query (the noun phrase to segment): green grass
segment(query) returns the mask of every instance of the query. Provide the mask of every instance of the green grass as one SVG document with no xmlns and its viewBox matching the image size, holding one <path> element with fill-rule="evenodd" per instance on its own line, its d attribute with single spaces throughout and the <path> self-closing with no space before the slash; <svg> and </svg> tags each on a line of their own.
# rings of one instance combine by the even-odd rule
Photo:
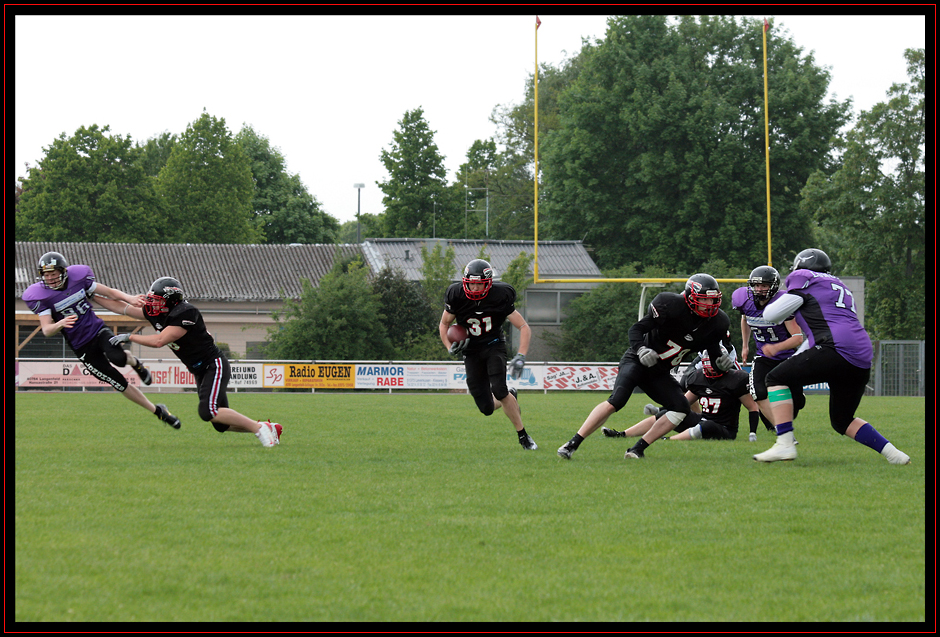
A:
<svg viewBox="0 0 940 637">
<path fill-rule="evenodd" d="M 230 394 L 230 406 L 250 416 L 284 423 L 282 444 L 267 450 L 250 434 L 219 434 L 197 417 L 193 394 L 150 395 L 182 418 L 182 429 L 175 432 L 115 393 L 16 393 L 15 401 L 15 621 L 28 622 L 925 622 L 925 571 L 925 398 L 864 398 L 859 413 L 913 459 L 909 466 L 893 466 L 868 448 L 836 434 L 828 424 L 826 396 L 811 395 L 796 425 L 800 456 L 794 463 L 757 464 L 750 458 L 774 441 L 761 427 L 757 444 L 744 441 L 657 442 L 640 462 L 622 459 L 629 442 L 593 434 L 569 462 L 554 454 L 606 393 L 522 393 L 525 425 L 541 449 L 524 452 L 503 413 L 483 418 L 467 394 Z M 646 397 L 638 393 L 608 424 L 625 427 L 641 419 Z"/>
</svg>

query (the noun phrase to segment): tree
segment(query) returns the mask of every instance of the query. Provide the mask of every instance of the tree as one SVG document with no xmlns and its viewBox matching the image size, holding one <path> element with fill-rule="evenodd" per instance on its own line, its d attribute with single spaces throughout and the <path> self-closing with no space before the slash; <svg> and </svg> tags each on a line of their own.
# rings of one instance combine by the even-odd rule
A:
<svg viewBox="0 0 940 637">
<path fill-rule="evenodd" d="M 814 173 L 801 193 L 803 210 L 813 215 L 820 225 L 822 244 L 833 259 L 837 273 L 860 274 L 866 278 L 866 329 L 877 339 L 925 339 L 925 232 L 926 228 L 925 149 L 925 49 L 908 49 L 905 53 L 910 84 L 893 84 L 887 92 L 889 99 L 862 113 L 857 123 L 846 135 L 840 168 L 830 175 L 822 171 Z"/>
<path fill-rule="evenodd" d="M 663 15 L 635 15 L 609 18 L 606 39 L 591 50 L 573 83 L 559 97 L 559 122 L 541 145 L 545 200 L 540 205 L 540 231 L 544 220 L 546 239 L 582 239 L 593 246 L 599 266 L 609 269 L 633 262 L 668 265 L 671 272 L 695 270 L 714 253 L 742 269 L 767 260 L 761 23 L 744 18 L 739 25 L 734 16 L 683 16 L 673 25 Z M 810 218 L 799 209 L 798 193 L 812 172 L 827 168 L 829 141 L 846 121 L 850 103 L 825 102 L 829 77 L 787 37 L 768 32 L 771 170 L 774 254 L 793 254 L 803 242 Z"/>
<path fill-rule="evenodd" d="M 172 150 L 166 164 L 159 174 L 157 190 L 167 203 L 166 221 L 163 225 L 172 242 L 205 243 L 260 243 L 264 235 L 252 224 L 252 202 L 255 190 L 248 156 L 242 146 L 235 141 L 226 126 L 224 118 L 216 118 L 204 112 L 186 130 Z"/>
<path fill-rule="evenodd" d="M 176 135 L 168 132 L 165 132 L 157 136 L 149 139 L 143 145 L 137 144 L 141 151 L 139 158 L 137 162 L 144 170 L 147 175 L 156 178 L 162 169 L 166 164 L 173 149 L 179 141 Z"/>
<path fill-rule="evenodd" d="M 618 283 L 601 283 L 598 287 L 570 301 L 566 308 L 567 316 L 561 325 L 561 336 L 547 339 L 556 355 L 563 360 L 601 361 L 619 361 L 630 342 L 626 337 L 629 328 L 637 321 L 637 311 L 641 289 L 638 285 Z M 634 278 L 639 276 L 635 263 L 612 271 L 605 271 L 605 278 Z"/>
<path fill-rule="evenodd" d="M 130 136 L 111 135 L 108 126 L 80 127 L 71 138 L 64 133 L 45 149 L 46 154 L 21 182 L 22 191 L 15 213 L 16 222 L 15 235 L 17 241 L 163 242 L 167 239 L 160 229 L 162 225 L 163 206 L 156 194 L 153 181 L 138 163 L 141 151 L 133 146 Z"/>
<path fill-rule="evenodd" d="M 436 327 L 437 322 L 433 308 L 423 294 L 420 284 L 408 280 L 402 270 L 386 265 L 378 273 L 373 281 L 373 292 L 379 297 L 381 310 L 385 317 L 382 321 L 386 329 L 394 350 L 393 357 L 405 360 L 419 360 L 438 359 L 441 355 L 441 344 Z"/>
<path fill-rule="evenodd" d="M 358 220 L 355 219 L 342 223 L 337 235 L 337 243 L 359 243 L 369 238 L 381 238 L 385 237 L 384 230 L 384 220 L 385 212 L 377 214 L 369 213 L 360 213 Z"/>
<path fill-rule="evenodd" d="M 248 157 L 255 186 L 252 205 L 256 223 L 264 234 L 267 243 L 335 243 L 339 232 L 339 221 L 321 210 L 319 202 L 307 190 L 298 176 L 287 174 L 284 158 L 278 148 L 272 147 L 269 140 L 255 132 L 250 126 L 244 126 L 234 139 L 245 151 Z"/>
<path fill-rule="evenodd" d="M 453 246 L 447 246 L 446 252 L 443 246 L 443 242 L 438 242 L 431 251 L 425 245 L 421 245 L 423 283 L 422 287 L 425 297 L 432 308 L 442 308 L 445 294 L 447 289 L 452 282 L 457 272 L 454 265 L 455 253 Z"/>
<path fill-rule="evenodd" d="M 516 307 L 518 309 L 524 306 L 524 293 L 527 288 L 533 281 L 533 273 L 530 267 L 534 260 L 534 253 L 528 253 L 521 251 L 519 255 L 512 260 L 508 265 L 505 272 L 501 273 L 501 280 L 511 285 L 515 289 L 517 294 Z"/>
<path fill-rule="evenodd" d="M 385 237 L 405 237 L 426 236 L 431 234 L 435 198 L 440 201 L 445 199 L 446 173 L 443 163 L 444 159 L 433 139 L 434 133 L 424 118 L 422 108 L 406 112 L 399 124 L 400 129 L 395 131 L 390 149 L 381 151 L 380 158 L 389 174 L 388 181 L 377 183 L 384 194 L 383 201 L 385 209 Z M 452 220 L 439 219 L 437 223 L 438 228 L 453 225 Z"/>
<path fill-rule="evenodd" d="M 310 360 L 365 360 L 388 359 L 392 352 L 392 346 L 384 329 L 376 329 L 376 324 L 385 320 L 380 299 L 373 290 L 368 278 L 368 271 L 360 261 L 344 262 L 337 260 L 332 270 L 321 279 L 316 289 L 307 278 L 302 280 L 302 292 L 299 300 L 286 299 L 284 312 L 272 314 L 277 325 L 269 330 L 270 338 L 265 354 L 271 358 Z"/>
</svg>

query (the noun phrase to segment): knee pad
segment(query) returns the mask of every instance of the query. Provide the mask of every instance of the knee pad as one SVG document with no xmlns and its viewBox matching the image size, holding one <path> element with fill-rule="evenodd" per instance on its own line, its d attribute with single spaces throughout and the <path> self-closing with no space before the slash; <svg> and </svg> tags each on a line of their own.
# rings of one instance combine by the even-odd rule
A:
<svg viewBox="0 0 940 637">
<path fill-rule="evenodd" d="M 831 425 L 834 430 L 841 435 L 845 436 L 848 427 L 854 419 L 854 416 L 847 421 L 843 423 L 839 423 L 835 421 L 831 421 Z"/>
<path fill-rule="evenodd" d="M 210 422 L 217 414 L 210 413 L 208 406 L 200 405 L 198 411 L 199 416 L 203 421 Z"/>
<path fill-rule="evenodd" d="M 674 411 L 667 411 L 665 415 L 666 417 L 674 426 L 678 426 L 685 419 L 687 414 L 682 412 Z"/>
<path fill-rule="evenodd" d="M 488 393 L 485 397 L 479 397 L 481 398 L 474 397 L 478 410 L 485 416 L 489 416 L 493 414 L 495 410 L 495 406 L 492 399 L 492 395 Z"/>
<path fill-rule="evenodd" d="M 226 432 L 229 428 L 229 426 L 227 425 L 216 423 L 210 423 L 212 424 L 214 429 L 220 433 L 222 433 Z"/>
</svg>

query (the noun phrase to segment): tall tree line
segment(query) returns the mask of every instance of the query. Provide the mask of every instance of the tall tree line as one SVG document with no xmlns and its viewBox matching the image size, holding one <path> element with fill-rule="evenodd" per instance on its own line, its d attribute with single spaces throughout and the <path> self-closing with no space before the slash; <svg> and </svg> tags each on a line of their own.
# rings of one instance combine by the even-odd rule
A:
<svg viewBox="0 0 940 637">
<path fill-rule="evenodd" d="M 111 133 L 109 126 L 82 126 L 70 137 L 63 133 L 46 148 L 46 153 L 17 185 L 15 237 L 21 241 L 64 241 L 184 243 L 334 243 L 339 231 L 339 221 L 322 211 L 319 202 L 306 189 L 298 176 L 286 173 L 284 157 L 269 141 L 247 126 L 234 136 L 223 120 L 204 112 L 179 137 L 167 132 L 138 145 L 130 137 Z"/>
</svg>

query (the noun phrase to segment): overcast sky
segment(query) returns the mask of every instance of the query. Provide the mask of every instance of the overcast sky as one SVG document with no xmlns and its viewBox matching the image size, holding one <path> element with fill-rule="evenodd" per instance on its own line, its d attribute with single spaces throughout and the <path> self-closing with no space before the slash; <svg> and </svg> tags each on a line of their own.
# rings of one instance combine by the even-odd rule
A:
<svg viewBox="0 0 940 637">
<path fill-rule="evenodd" d="M 376 183 L 389 177 L 379 159 L 406 111 L 422 107 L 452 182 L 472 143 L 497 133 L 489 117 L 495 106 L 521 103 L 536 56 L 535 15 L 471 16 L 15 16 L 15 32 L 15 178 L 25 175 L 24 163 L 34 164 L 61 133 L 71 136 L 79 127 L 97 124 L 141 143 L 166 131 L 179 135 L 205 111 L 224 120 L 233 135 L 247 124 L 281 150 L 290 173 L 298 175 L 327 212 L 342 221 L 356 219 L 358 183 L 362 183 L 361 212 L 382 213 L 382 194 Z M 886 99 L 890 84 L 908 82 L 903 50 L 925 47 L 926 16 L 795 16 L 769 15 L 777 29 L 786 28 L 798 46 L 815 53 L 816 64 L 832 69 L 831 97 L 854 99 L 856 113 Z M 604 39 L 607 16 L 539 14 L 537 61 L 556 65 L 579 51 L 582 37 Z"/>
</svg>

